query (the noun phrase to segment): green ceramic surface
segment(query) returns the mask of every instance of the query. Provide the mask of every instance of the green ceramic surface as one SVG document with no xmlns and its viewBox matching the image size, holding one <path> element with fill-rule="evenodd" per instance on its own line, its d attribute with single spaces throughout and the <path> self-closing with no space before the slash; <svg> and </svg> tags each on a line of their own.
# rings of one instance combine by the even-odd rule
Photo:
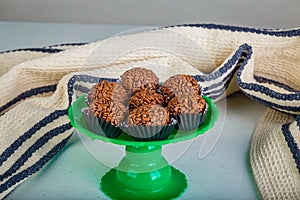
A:
<svg viewBox="0 0 300 200">
<path fill-rule="evenodd" d="M 142 200 L 140 199 L 149 200 L 161 200 L 174 199 L 180 196 L 184 192 L 187 187 L 187 181 L 185 175 L 178 170 L 171 166 L 170 167 L 170 171 L 172 175 L 167 181 L 164 186 L 159 189 L 154 189 L 150 187 L 145 190 L 138 190 L 130 188 L 123 184 L 118 181 L 117 174 L 117 170 L 113 169 L 109 170 L 102 178 L 101 181 L 100 188 L 106 195 L 112 199 L 125 200 Z M 136 182 L 136 185 L 144 183 Z"/>
</svg>

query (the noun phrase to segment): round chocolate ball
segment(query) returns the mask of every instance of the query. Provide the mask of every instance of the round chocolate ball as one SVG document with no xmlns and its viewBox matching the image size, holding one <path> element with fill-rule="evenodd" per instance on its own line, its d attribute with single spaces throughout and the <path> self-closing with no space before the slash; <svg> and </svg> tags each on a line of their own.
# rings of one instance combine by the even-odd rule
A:
<svg viewBox="0 0 300 200">
<path fill-rule="evenodd" d="M 159 105 L 145 105 L 132 110 L 129 114 L 128 123 L 129 125 L 148 126 L 165 126 L 170 122 L 170 118 L 169 111 L 163 107 Z"/>
<path fill-rule="evenodd" d="M 95 101 L 95 100 L 100 103 L 109 104 L 112 102 L 119 102 L 123 103 L 127 100 L 128 96 L 126 91 L 119 83 L 115 82 L 110 82 L 106 80 L 103 80 L 95 85 L 91 88 L 88 94 L 88 101 L 91 102 Z"/>
<path fill-rule="evenodd" d="M 192 76 L 184 74 L 179 74 L 171 77 L 165 81 L 161 88 L 165 98 L 166 98 L 166 101 L 170 100 L 172 98 L 177 95 L 182 94 L 191 94 L 193 93 L 199 95 L 201 94 L 201 89 L 197 82 Z"/>
<path fill-rule="evenodd" d="M 152 70 L 139 67 L 138 67 L 125 71 L 121 76 L 121 85 L 127 90 L 132 93 L 136 92 L 137 90 L 146 89 L 151 89 L 156 90 L 159 86 L 159 80 L 155 73 Z"/>
<path fill-rule="evenodd" d="M 88 111 L 89 113 L 94 115 L 101 119 L 103 119 L 108 122 L 116 126 L 123 122 L 125 117 L 127 113 L 127 109 L 124 104 L 128 97 L 126 90 L 117 82 L 110 82 L 106 80 L 103 80 L 92 87 L 89 92 L 88 95 L 89 106 Z"/>
<path fill-rule="evenodd" d="M 123 122 L 127 113 L 127 109 L 124 104 L 120 103 L 121 102 L 109 103 L 103 103 L 96 100 L 95 100 L 89 104 L 88 112 L 96 116 L 101 119 L 103 119 L 107 122 L 111 123 L 112 125 L 116 126 Z"/>
<path fill-rule="evenodd" d="M 146 105 L 154 105 L 156 104 L 163 105 L 164 101 L 164 99 L 162 95 L 157 93 L 155 90 L 145 90 L 145 89 L 135 93 L 130 99 L 129 102 L 129 109 L 132 110 L 141 106 Z"/>
<path fill-rule="evenodd" d="M 173 114 L 183 114 L 181 113 L 195 114 L 204 112 L 206 104 L 205 100 L 199 95 L 197 94 L 179 94 L 171 99 L 168 103 L 168 110 Z"/>
</svg>

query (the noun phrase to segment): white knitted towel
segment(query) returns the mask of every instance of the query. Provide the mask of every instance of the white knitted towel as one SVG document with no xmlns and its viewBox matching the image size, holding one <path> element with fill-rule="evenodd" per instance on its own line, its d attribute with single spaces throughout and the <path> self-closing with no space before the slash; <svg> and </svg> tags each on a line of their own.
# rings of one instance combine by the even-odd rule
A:
<svg viewBox="0 0 300 200">
<path fill-rule="evenodd" d="M 23 49 L 4 52 L 0 53 L 0 87 L 1 91 L 0 106 L 0 199 L 4 198 L 18 185 L 35 173 L 42 167 L 66 144 L 72 133 L 72 128 L 67 117 L 67 109 L 80 93 L 87 91 L 91 84 L 99 81 L 99 77 L 116 78 L 129 68 L 142 65 L 152 69 L 159 75 L 161 81 L 176 73 L 186 73 L 194 76 L 203 87 L 204 93 L 215 101 L 235 92 L 241 90 L 252 99 L 270 107 L 262 117 L 254 134 L 251 146 L 250 157 L 252 170 L 260 192 L 264 199 L 300 199 L 300 151 L 298 145 L 300 141 L 300 119 L 295 117 L 300 114 L 300 29 L 288 30 L 267 30 L 209 24 L 190 24 L 163 28 L 144 32 L 114 37 L 106 40 L 85 44 L 60 45 L 37 49 Z"/>
</svg>

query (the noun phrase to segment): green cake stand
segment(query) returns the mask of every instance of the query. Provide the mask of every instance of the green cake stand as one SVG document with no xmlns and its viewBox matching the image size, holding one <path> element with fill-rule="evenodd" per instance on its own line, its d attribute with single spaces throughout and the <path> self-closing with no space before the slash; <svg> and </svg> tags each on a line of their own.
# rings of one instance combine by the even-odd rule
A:
<svg viewBox="0 0 300 200">
<path fill-rule="evenodd" d="M 109 138 L 95 134 L 87 129 L 80 109 L 87 107 L 85 100 L 85 94 L 76 100 L 69 109 L 69 118 L 73 127 L 93 140 L 101 140 L 105 142 L 110 142 L 119 145 L 124 145 L 126 150 L 126 154 L 123 159 L 119 162 L 118 166 L 109 170 L 101 179 L 100 186 L 101 191 L 105 193 L 109 197 L 113 199 L 165 199 L 174 199 L 180 196 L 187 189 L 187 180 L 184 174 L 170 165 L 166 159 L 162 156 L 162 145 L 188 140 L 192 139 L 212 128 L 217 120 L 218 116 L 218 110 L 215 104 L 208 97 L 204 96 L 203 97 L 209 105 L 205 120 L 201 126 L 197 130 L 189 131 L 180 131 L 180 133 L 174 130 L 166 140 L 152 141 L 134 141 L 132 137 L 124 133 L 115 138 Z"/>
</svg>

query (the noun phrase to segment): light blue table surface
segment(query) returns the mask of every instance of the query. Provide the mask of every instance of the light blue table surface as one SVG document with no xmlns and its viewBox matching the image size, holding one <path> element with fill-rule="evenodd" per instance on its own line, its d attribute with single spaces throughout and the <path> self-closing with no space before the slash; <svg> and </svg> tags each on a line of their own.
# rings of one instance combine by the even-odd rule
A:
<svg viewBox="0 0 300 200">
<path fill-rule="evenodd" d="M 265 107 L 249 99 L 241 93 L 230 96 L 226 101 L 217 104 L 221 107 L 220 114 L 221 121 L 217 128 L 208 133 L 216 136 L 220 133 L 219 139 L 211 151 L 206 151 L 207 155 L 203 155 L 204 149 L 200 150 L 201 146 L 206 139 L 205 135 L 199 137 L 190 144 L 181 154 L 177 159 L 173 159 L 172 165 L 184 173 L 188 180 L 188 190 L 178 199 L 228 199 L 232 200 L 237 199 L 255 199 L 259 198 L 251 172 L 249 162 L 249 151 L 251 139 L 258 120 L 265 109 Z M 75 132 L 72 137 L 63 150 L 40 171 L 18 187 L 5 199 L 10 200 L 33 200 L 37 199 L 41 200 L 58 199 L 72 200 L 87 199 L 108 199 L 98 188 L 100 178 L 108 171 L 109 167 L 102 163 L 89 152 L 97 152 L 97 146 L 89 147 L 85 147 L 84 139 Z M 123 31 L 138 28 L 137 26 L 115 25 L 94 25 L 72 24 L 0 22 L 0 51 L 8 50 L 17 48 L 38 47 L 62 43 L 79 42 L 89 42 L 105 38 Z M 202 155 L 201 160 L 198 155 Z M 211 143 L 206 145 L 213 146 Z M 210 149 L 204 146 L 203 148 Z"/>
</svg>

